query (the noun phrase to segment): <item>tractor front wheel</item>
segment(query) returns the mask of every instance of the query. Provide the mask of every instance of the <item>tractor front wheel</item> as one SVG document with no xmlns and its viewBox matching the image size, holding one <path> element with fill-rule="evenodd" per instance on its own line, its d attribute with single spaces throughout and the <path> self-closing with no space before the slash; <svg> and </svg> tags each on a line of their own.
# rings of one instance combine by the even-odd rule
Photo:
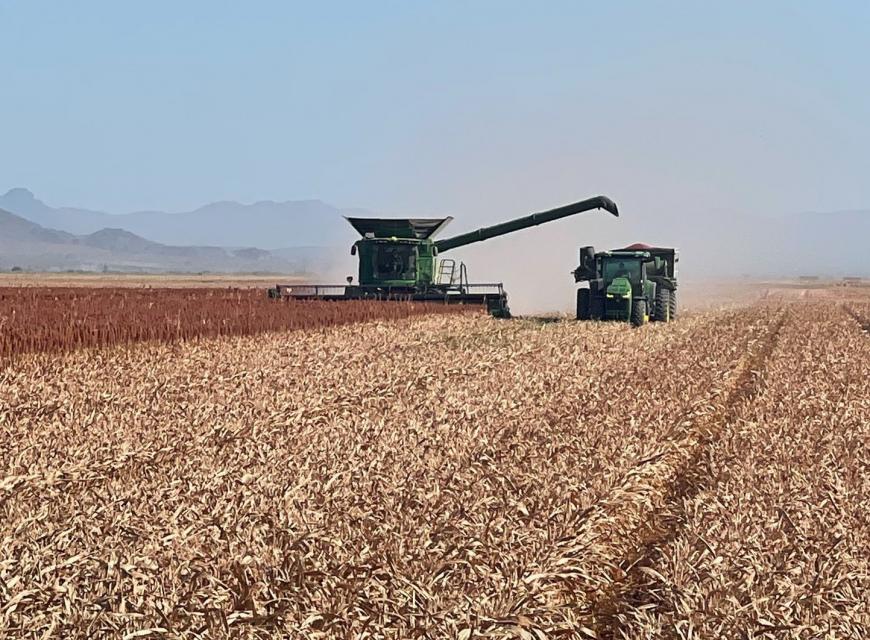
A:
<svg viewBox="0 0 870 640">
<path fill-rule="evenodd" d="M 605 320 L 605 311 L 604 296 L 596 292 L 594 295 L 590 292 L 590 318 L 593 320 Z"/>
<path fill-rule="evenodd" d="M 633 301 L 630 318 L 631 324 L 636 327 L 644 325 L 648 319 L 647 312 L 647 304 L 645 300 L 642 299 Z"/>
<path fill-rule="evenodd" d="M 672 321 L 676 319 L 677 315 L 677 290 L 669 291 L 669 319 Z"/>
<path fill-rule="evenodd" d="M 590 311 L 590 290 L 585 288 L 577 289 L 576 320 L 588 320 L 591 318 Z"/>
</svg>

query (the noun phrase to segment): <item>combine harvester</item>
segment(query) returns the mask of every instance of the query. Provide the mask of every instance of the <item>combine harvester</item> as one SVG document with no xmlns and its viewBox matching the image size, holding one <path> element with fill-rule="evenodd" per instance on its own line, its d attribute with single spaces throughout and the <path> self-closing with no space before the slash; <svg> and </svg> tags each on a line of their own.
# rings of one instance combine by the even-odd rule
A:
<svg viewBox="0 0 870 640">
<path fill-rule="evenodd" d="M 442 252 L 595 209 L 602 209 L 615 216 L 619 215 L 616 204 L 604 195 L 589 199 L 442 240 L 432 240 L 453 218 L 424 219 L 346 218 L 361 237 L 351 248 L 351 254 L 359 254 L 359 268 L 358 285 L 349 276 L 347 285 L 279 284 L 268 290 L 269 297 L 277 299 L 361 300 L 388 300 L 419 301 L 449 304 L 469 304 L 485 306 L 493 317 L 510 318 L 507 295 L 502 283 L 469 283 L 466 266 L 451 259 L 437 259 Z"/>
<path fill-rule="evenodd" d="M 621 249 L 596 253 L 593 246 L 581 247 L 579 254 L 579 266 L 573 271 L 575 282 L 588 282 L 588 288 L 578 288 L 577 293 L 577 309 L 576 316 L 578 320 L 606 320 L 629 321 L 637 327 L 651 320 L 667 322 L 675 319 L 677 312 L 677 274 L 676 265 L 679 259 L 677 249 L 654 247 L 644 244 L 634 244 Z"/>
</svg>

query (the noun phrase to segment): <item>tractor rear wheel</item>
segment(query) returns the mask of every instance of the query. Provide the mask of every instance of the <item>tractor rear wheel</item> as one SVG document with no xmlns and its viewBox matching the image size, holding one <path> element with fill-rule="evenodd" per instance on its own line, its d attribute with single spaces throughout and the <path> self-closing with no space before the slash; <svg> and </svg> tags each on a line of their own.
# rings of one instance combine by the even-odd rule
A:
<svg viewBox="0 0 870 640">
<path fill-rule="evenodd" d="M 591 318 L 590 311 L 590 290 L 585 288 L 577 289 L 576 320 L 588 320 Z"/>
<path fill-rule="evenodd" d="M 630 317 L 631 324 L 636 327 L 642 326 L 647 320 L 647 304 L 645 300 L 642 299 L 633 301 Z"/>
<path fill-rule="evenodd" d="M 669 320 L 672 321 L 676 319 L 677 315 L 677 290 L 669 291 Z"/>
<path fill-rule="evenodd" d="M 670 321 L 670 291 L 662 287 L 658 287 L 656 292 L 654 312 L 653 313 L 653 319 L 657 321 L 666 322 Z"/>
</svg>

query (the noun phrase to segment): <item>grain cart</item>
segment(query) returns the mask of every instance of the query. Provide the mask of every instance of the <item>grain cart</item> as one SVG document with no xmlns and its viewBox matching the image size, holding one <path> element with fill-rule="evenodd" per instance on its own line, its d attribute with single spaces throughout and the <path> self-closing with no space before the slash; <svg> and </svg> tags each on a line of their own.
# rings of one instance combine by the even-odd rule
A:
<svg viewBox="0 0 870 640">
<path fill-rule="evenodd" d="M 351 254 L 359 256 L 358 284 L 349 276 L 347 285 L 279 284 L 268 291 L 270 297 L 278 299 L 357 300 L 362 299 L 422 301 L 449 304 L 473 304 L 486 306 L 492 316 L 510 318 L 507 296 L 502 283 L 470 283 L 465 265 L 454 260 L 439 258 L 440 254 L 452 249 L 595 209 L 602 209 L 618 217 L 617 205 L 607 197 L 599 196 L 442 240 L 433 240 L 434 236 L 448 225 L 452 218 L 418 219 L 346 218 L 361 237 L 351 248 Z"/>
<path fill-rule="evenodd" d="M 650 320 L 667 322 L 675 319 L 677 314 L 677 277 L 676 266 L 679 258 L 677 249 L 654 247 L 644 244 L 634 244 L 621 249 L 596 253 L 593 247 L 581 247 L 579 254 L 579 266 L 573 271 L 575 282 L 588 282 L 588 288 L 577 289 L 577 307 L 576 316 L 578 320 L 608 320 L 629 321 L 637 327 Z"/>
</svg>

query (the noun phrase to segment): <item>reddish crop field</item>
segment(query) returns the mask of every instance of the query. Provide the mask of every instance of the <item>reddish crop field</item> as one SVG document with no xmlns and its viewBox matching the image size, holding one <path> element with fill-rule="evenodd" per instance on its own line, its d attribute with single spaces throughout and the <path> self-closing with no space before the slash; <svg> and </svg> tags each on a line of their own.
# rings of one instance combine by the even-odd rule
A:
<svg viewBox="0 0 870 640">
<path fill-rule="evenodd" d="M 0 287 L 0 359 L 31 352 L 52 352 L 152 340 L 165 341 L 203 337 L 245 335 L 278 330 L 315 328 L 371 320 L 394 320 L 422 314 L 455 313 L 463 309 L 432 304 L 367 301 L 330 302 L 322 301 L 277 301 L 268 299 L 264 291 L 259 289 L 155 288 L 103 288 L 81 287 L 43 288 Z"/>
</svg>

